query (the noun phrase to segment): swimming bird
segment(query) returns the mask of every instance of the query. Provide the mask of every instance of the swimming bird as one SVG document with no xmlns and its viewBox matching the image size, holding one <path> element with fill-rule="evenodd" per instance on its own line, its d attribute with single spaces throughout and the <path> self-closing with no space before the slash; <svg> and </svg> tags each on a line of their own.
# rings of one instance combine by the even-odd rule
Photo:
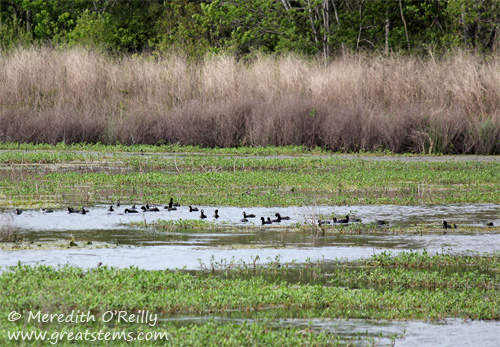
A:
<svg viewBox="0 0 500 347">
<path fill-rule="evenodd" d="M 447 223 L 447 221 L 443 221 L 443 228 L 446 229 L 450 229 L 452 228 L 452 225 Z M 456 230 L 457 227 L 456 224 L 453 225 L 453 226 Z"/>
<path fill-rule="evenodd" d="M 334 223 L 348 224 L 349 222 L 349 217 L 348 215 L 344 216 L 347 218 L 343 219 L 339 219 L 339 220 L 335 218 L 333 219 Z"/>
<path fill-rule="evenodd" d="M 318 220 L 318 225 L 320 226 L 325 225 L 329 225 L 332 223 L 328 220 Z"/>
<path fill-rule="evenodd" d="M 170 208 L 174 206 L 179 207 L 180 205 L 180 204 L 176 202 L 176 203 L 173 202 L 173 198 L 171 196 L 170 200 L 169 204 L 168 204 Z"/>
<path fill-rule="evenodd" d="M 74 210 L 72 207 L 68 207 L 68 212 L 71 213 L 78 213 L 78 210 Z"/>
<path fill-rule="evenodd" d="M 40 211 L 40 212 L 45 213 L 51 213 L 54 211 L 51 209 L 42 208 Z"/>
<path fill-rule="evenodd" d="M 490 226 L 494 226 L 494 223 L 493 222 L 489 222 L 485 225 Z"/>
<path fill-rule="evenodd" d="M 116 205 L 118 208 L 120 205 L 120 200 L 117 200 Z"/>
<path fill-rule="evenodd" d="M 218 211 L 216 208 L 215 212 L 216 213 L 212 216 L 217 219 L 219 218 Z"/>
<path fill-rule="evenodd" d="M 130 208 L 135 209 L 136 209 L 136 205 L 135 204 Z"/>
<path fill-rule="evenodd" d="M 276 219 L 270 220 L 274 223 L 280 223 L 282 219 L 279 215 Z"/>
<path fill-rule="evenodd" d="M 278 219 L 283 220 L 290 220 L 290 217 L 288 216 L 284 216 L 284 217 L 279 214 L 281 213 L 276 213 L 275 215 Z"/>
<path fill-rule="evenodd" d="M 208 217 L 204 214 L 204 210 L 202 208 L 200 218 L 203 219 L 207 218 Z"/>
<path fill-rule="evenodd" d="M 77 211 L 77 213 L 81 214 L 85 214 L 90 211 L 86 210 L 85 210 L 83 206 L 82 207 L 81 209 Z"/>
<path fill-rule="evenodd" d="M 113 206 L 110 206 L 108 210 L 108 211 L 113 212 L 114 211 Z"/>
<path fill-rule="evenodd" d="M 127 209 L 127 208 L 123 211 L 126 213 L 137 213 L 139 212 L 135 209 Z"/>
<path fill-rule="evenodd" d="M 165 208 L 166 209 L 169 211 L 175 211 L 178 209 L 174 206 L 181 206 L 177 203 L 173 203 L 173 198 L 170 198 L 170 200 L 167 207 L 166 205 Z"/>
<path fill-rule="evenodd" d="M 159 212 L 159 209 L 156 207 L 149 207 L 149 205 L 145 205 L 147 206 L 143 206 L 140 208 L 144 211 L 142 212 Z"/>
<path fill-rule="evenodd" d="M 242 220 L 240 221 L 245 223 L 249 221 L 247 218 L 243 218 L 244 219 L 240 219 Z"/>
<path fill-rule="evenodd" d="M 189 212 L 196 212 L 200 210 L 196 207 L 193 208 L 192 206 L 189 206 L 189 210 L 190 208 Z"/>
<path fill-rule="evenodd" d="M 379 226 L 385 225 L 388 225 L 389 223 L 387 221 L 383 220 L 377 220 L 376 219 L 375 224 Z"/>
<path fill-rule="evenodd" d="M 244 210 L 243 213 L 244 218 L 254 218 L 256 217 L 255 214 L 246 214 L 246 213 Z"/>
<path fill-rule="evenodd" d="M 17 208 L 16 207 L 15 213 L 16 215 L 20 215 L 22 212 L 22 210 L 21 210 Z"/>
<path fill-rule="evenodd" d="M 267 222 L 264 218 L 265 217 L 261 217 L 262 225 L 268 224 L 272 224 L 271 220 L 270 219 L 269 217 Z"/>
</svg>

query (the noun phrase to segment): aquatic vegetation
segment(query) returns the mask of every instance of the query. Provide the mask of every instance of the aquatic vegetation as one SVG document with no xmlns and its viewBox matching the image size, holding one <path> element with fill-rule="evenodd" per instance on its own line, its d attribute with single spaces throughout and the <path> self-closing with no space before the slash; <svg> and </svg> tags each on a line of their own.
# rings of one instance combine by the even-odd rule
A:
<svg viewBox="0 0 500 347">
<path fill-rule="evenodd" d="M 296 327 L 284 327 L 276 330 L 275 323 L 270 319 L 266 319 L 249 322 L 230 322 L 222 323 L 211 319 L 201 324 L 192 323 L 186 326 L 173 322 L 166 322 L 160 321 L 152 327 L 147 324 L 135 324 L 115 322 L 108 324 L 87 323 L 79 325 L 56 323 L 42 325 L 30 323 L 23 326 L 8 322 L 6 317 L 0 316 L 6 322 L 0 331 L 0 344 L 7 345 L 14 343 L 9 338 L 8 331 L 46 331 L 48 336 L 55 337 L 49 342 L 54 342 L 56 337 L 66 333 L 57 342 L 57 346 L 88 346 L 90 340 L 78 340 L 74 337 L 83 336 L 87 332 L 98 332 L 114 337 L 112 346 L 163 346 L 167 345 L 172 346 L 252 346 L 256 345 L 299 346 L 352 346 L 353 341 L 360 341 L 364 337 L 355 335 L 350 338 L 342 337 L 326 332 Z M 39 341 L 26 341 L 18 342 L 18 345 L 39 345 Z M 149 341 L 134 341 L 140 337 L 144 340 L 147 336 Z M 72 333 L 73 340 L 66 337 Z M 121 335 L 124 331 L 127 334 Z"/>
<path fill-rule="evenodd" d="M 0 240 L 0 250 L 5 251 L 14 251 L 39 250 L 43 250 L 66 249 L 70 248 L 75 249 L 84 249 L 107 248 L 115 248 L 119 246 L 111 243 L 104 242 L 88 241 L 75 241 L 74 239 L 69 241 L 65 240 L 49 241 L 38 242 L 26 241 L 18 238 L 15 242 L 5 242 Z"/>
<path fill-rule="evenodd" d="M 498 254 L 463 258 L 459 256 L 415 254 L 411 253 L 388 259 L 393 262 L 410 257 L 422 258 L 419 266 L 410 271 L 404 266 L 394 267 L 368 259 L 359 263 L 348 263 L 342 261 L 328 265 L 322 262 L 299 264 L 282 264 L 278 258 L 265 267 L 258 265 L 257 257 L 251 264 L 214 261 L 209 273 L 220 273 L 216 276 L 172 271 L 151 271 L 134 268 L 116 269 L 101 266 L 87 271 L 76 267 L 16 266 L 0 275 L 0 289 L 4 294 L 0 302 L 5 309 L 20 309 L 27 310 L 40 304 L 38 291 L 48 292 L 43 305 L 48 310 L 68 310 L 78 301 L 80 308 L 89 308 L 96 313 L 107 308 L 130 310 L 145 309 L 169 313 L 261 309 L 272 307 L 325 307 L 325 312 L 322 317 L 409 319 L 419 319 L 443 317 L 470 317 L 476 319 L 500 319 L 498 308 L 500 297 L 499 279 L 500 273 L 482 268 L 488 261 L 495 270 L 499 268 L 500 258 Z M 315 272 L 318 276 L 322 273 L 331 279 L 325 285 L 288 283 L 285 274 L 301 267 L 303 272 Z M 468 263 L 459 271 L 439 271 L 432 266 L 447 259 L 453 260 L 454 264 Z M 7 299 L 12 290 L 27 292 L 22 301 Z M 51 287 L 61 288 L 56 292 L 46 290 Z M 40 284 L 33 287 L 33 280 Z M 483 300 L 486 294 L 490 300 Z M 410 291 L 401 290 L 412 287 Z M 433 307 L 441 299 L 441 303 Z"/>
<path fill-rule="evenodd" d="M 477 267 L 484 270 L 500 271 L 499 265 L 500 253 L 484 254 L 478 254 L 474 252 L 464 252 L 461 256 L 451 255 L 445 252 L 441 253 L 431 254 L 424 250 L 421 252 L 402 252 L 395 256 L 392 255 L 391 252 L 383 252 L 379 254 L 373 254 L 370 258 L 361 261 L 363 265 L 378 267 L 376 266 L 397 267 L 410 268 L 414 267 L 417 268 L 447 266 L 451 266 L 460 267 L 469 266 Z"/>
<path fill-rule="evenodd" d="M 119 144 L 111 145 L 107 145 L 100 143 L 76 143 L 68 144 L 61 142 L 54 145 L 44 143 L 36 144 L 28 143 L 2 142 L 0 145 L 0 150 L 19 151 L 54 151 L 58 152 L 69 151 L 108 152 L 117 153 L 121 152 L 132 153 L 169 153 L 197 153 L 220 154 L 245 155 L 291 155 L 314 154 L 321 154 L 332 153 L 319 147 L 311 148 L 304 146 L 265 146 L 261 147 L 257 146 L 221 148 L 209 148 L 198 146 L 194 146 L 174 144 L 150 145 L 145 144 L 135 145 L 125 145 Z M 378 151 L 380 152 L 364 153 L 367 155 L 386 155 L 391 153 Z"/>
<path fill-rule="evenodd" d="M 309 234 L 323 235 L 334 234 L 416 234 L 420 235 L 437 234 L 456 234 L 479 233 L 491 233 L 500 231 L 500 226 L 496 226 L 490 227 L 478 225 L 461 225 L 457 228 L 444 230 L 440 224 L 435 222 L 425 223 L 427 222 L 420 222 L 413 225 L 399 225 L 394 223 L 393 225 L 379 225 L 374 222 L 366 223 L 358 222 L 347 224 L 335 223 L 331 220 L 325 220 L 321 218 L 322 222 L 321 226 L 316 219 L 309 222 L 300 222 L 294 223 L 290 226 L 294 231 Z M 329 224 L 324 223 L 329 221 Z"/>
<path fill-rule="evenodd" d="M 216 229 L 221 228 L 221 225 L 213 222 L 209 222 L 204 220 L 193 219 L 187 220 L 183 219 L 171 220 L 164 220 L 160 219 L 149 223 L 145 221 L 138 221 L 130 222 L 129 225 L 133 227 L 141 227 L 152 228 L 164 231 L 171 232 L 182 232 L 191 231 L 210 230 L 212 231 Z"/>
<path fill-rule="evenodd" d="M 68 196 L 77 194 L 82 202 L 95 203 L 104 203 L 110 200 L 166 202 L 172 196 L 176 196 L 183 205 L 193 204 L 239 206 L 245 207 L 256 206 L 333 205 L 358 204 L 388 204 L 407 205 L 429 203 L 500 203 L 500 163 L 484 161 L 411 162 L 402 160 L 382 161 L 363 159 L 345 159 L 334 156 L 273 157 L 267 158 L 247 156 L 221 156 L 212 151 L 210 155 L 149 156 L 117 154 L 109 156 L 99 154 L 83 157 L 79 155 L 32 156 L 27 155 L 25 160 L 20 154 L 4 159 L 10 168 L 0 181 L 0 205 L 10 206 L 14 203 L 25 206 L 40 205 L 44 203 L 59 204 L 66 202 Z M 60 169 L 46 167 L 52 162 L 72 164 L 77 160 L 88 160 L 89 166 L 70 165 Z M 33 165 L 40 162 L 33 170 L 19 174 L 16 170 L 27 170 L 26 163 L 31 161 Z"/>
<path fill-rule="evenodd" d="M 90 153 L 86 154 L 82 153 L 67 152 L 37 151 L 28 152 L 10 151 L 2 151 L 0 154 L 0 163 L 11 164 L 42 164 L 65 163 L 74 163 L 82 162 L 89 163 L 96 162 L 100 159 L 98 155 Z"/>
<path fill-rule="evenodd" d="M 244 345 L 280 341 L 294 345 L 349 345 L 356 337 L 347 340 L 325 332 L 311 331 L 299 331 L 293 328 L 271 329 L 274 319 L 266 314 L 273 308 L 281 310 L 281 316 L 286 317 L 294 310 L 300 309 L 302 318 L 340 319 L 362 318 L 392 320 L 410 319 L 427 320 L 440 320 L 450 318 L 500 320 L 500 254 L 467 254 L 456 256 L 444 253 L 432 254 L 425 252 L 405 252 L 395 256 L 385 253 L 355 262 L 339 259 L 332 261 L 307 261 L 303 264 L 282 262 L 279 255 L 265 266 L 260 265 L 258 256 L 247 263 L 240 260 L 216 260 L 214 256 L 209 264 L 201 263 L 202 271 L 192 272 L 161 270 L 142 270 L 134 267 L 119 269 L 101 266 L 87 270 L 70 266 L 14 266 L 0 274 L 0 320 L 2 324 L 0 341 L 7 341 L 6 330 L 41 329 L 52 332 L 61 329 L 77 332 L 93 329 L 108 331 L 132 330 L 135 335 L 140 331 L 168 331 L 173 345 L 188 341 L 214 343 L 217 336 L 229 345 Z M 137 325 L 133 327 L 116 321 L 106 324 L 100 321 L 74 325 L 27 323 L 24 318 L 15 323 L 7 321 L 7 314 L 14 310 L 18 312 L 70 313 L 73 309 L 99 316 L 110 310 L 121 310 L 129 312 L 150 311 L 161 316 L 189 313 L 203 314 L 230 311 L 253 312 L 253 321 L 244 323 L 204 321 L 200 324 L 184 325 L 160 321 L 156 326 Z"/>
</svg>

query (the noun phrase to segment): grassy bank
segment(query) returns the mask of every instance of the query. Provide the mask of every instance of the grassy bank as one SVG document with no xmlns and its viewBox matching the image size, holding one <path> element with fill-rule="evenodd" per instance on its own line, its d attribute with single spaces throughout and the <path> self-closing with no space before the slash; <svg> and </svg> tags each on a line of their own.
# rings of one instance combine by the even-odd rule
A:
<svg viewBox="0 0 500 347">
<path fill-rule="evenodd" d="M 0 275 L 0 289 L 3 294 L 0 298 L 2 330 L 0 340 L 7 341 L 6 330 L 35 329 L 54 332 L 61 328 L 76 332 L 88 329 L 103 329 L 107 331 L 131 330 L 136 334 L 140 331 L 168 331 L 172 345 L 187 345 L 225 343 L 229 345 L 280 344 L 315 345 L 345 345 L 349 343 L 329 334 L 287 328 L 270 330 L 266 312 L 273 308 L 280 309 L 285 317 L 290 310 L 300 309 L 302 318 L 344 319 L 363 318 L 398 320 L 405 319 L 440 320 L 449 317 L 494 320 L 500 319 L 500 291 L 498 285 L 500 277 L 500 257 L 496 254 L 477 256 L 469 255 L 453 256 L 445 254 L 432 254 L 424 253 L 403 253 L 395 257 L 386 253 L 353 263 L 339 261 L 334 264 L 310 263 L 298 268 L 292 264 L 282 264 L 277 260 L 266 267 L 241 264 L 204 273 L 193 274 L 171 271 L 148 271 L 135 268 L 117 269 L 102 267 L 86 270 L 74 267 L 37 267 L 17 266 Z M 240 325 L 229 322 L 179 327 L 169 321 L 161 321 L 153 327 L 143 324 L 126 324 L 115 321 L 105 324 L 99 321 L 81 324 L 50 324 L 26 323 L 26 316 L 31 312 L 69 314 L 73 310 L 87 311 L 97 317 L 111 310 L 134 312 L 145 309 L 163 316 L 191 313 L 204 314 L 231 311 L 252 311 L 256 321 Z M 15 323 L 8 323 L 6 315 L 13 310 L 23 313 L 23 318 Z M 288 275 L 293 272 L 302 276 L 302 280 L 293 279 Z"/>
<path fill-rule="evenodd" d="M 0 142 L 71 143 L 79 142 L 134 145 L 143 144 L 179 144 L 212 147 L 303 145 L 312 148 L 317 146 L 334 151 L 365 151 L 388 150 L 392 152 L 500 154 L 500 85 L 499 60 L 495 57 L 483 58 L 458 52 L 439 58 L 361 56 L 347 56 L 325 65 L 292 55 L 276 57 L 261 56 L 245 63 L 228 56 L 212 56 L 199 63 L 191 63 L 181 56 L 172 55 L 157 59 L 146 57 L 113 58 L 95 52 L 76 49 L 59 51 L 43 48 L 0 52 L 0 80 L 4 81 L 0 90 Z"/>
<path fill-rule="evenodd" d="M 118 199 L 125 203 L 165 204 L 172 197 L 183 205 L 240 206 L 244 207 L 261 206 L 333 205 L 376 204 L 465 203 L 500 203 L 500 165 L 499 161 L 455 160 L 409 160 L 405 157 L 395 157 L 390 160 L 376 160 L 372 157 L 354 156 L 348 159 L 330 155 L 300 155 L 301 148 L 267 149 L 273 156 L 262 156 L 263 149 L 249 155 L 241 152 L 231 156 L 221 155 L 216 151 L 199 154 L 182 155 L 178 146 L 178 151 L 173 153 L 152 153 L 145 155 L 136 152 L 90 151 L 66 151 L 4 152 L 0 154 L 0 162 L 6 169 L 2 171 L 0 205 L 7 207 L 30 207 L 45 206 L 64 207 L 70 203 L 87 206 L 96 203 L 109 203 Z M 280 156 L 288 151 L 294 152 L 297 156 Z"/>
</svg>

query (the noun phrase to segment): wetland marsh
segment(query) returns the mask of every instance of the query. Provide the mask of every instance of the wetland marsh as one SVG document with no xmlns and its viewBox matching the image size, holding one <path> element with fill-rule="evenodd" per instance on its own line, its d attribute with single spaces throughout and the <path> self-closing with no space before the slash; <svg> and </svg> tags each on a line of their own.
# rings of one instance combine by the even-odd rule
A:
<svg viewBox="0 0 500 347">
<path fill-rule="evenodd" d="M 136 146 L 68 145 L 47 146 L 4 144 L 0 147 L 0 229 L 7 242 L 0 242 L 0 283 L 3 329 L 0 341 L 7 341 L 6 330 L 22 327 L 5 319 L 10 310 L 54 312 L 90 311 L 97 315 L 108 309 L 133 311 L 148 310 L 162 316 L 156 327 L 134 326 L 135 332 L 168 330 L 171 345 L 253 345 L 257 344 L 294 345 L 432 345 L 453 346 L 459 341 L 472 345 L 471 333 L 488 345 L 500 345 L 499 329 L 500 311 L 500 157 L 463 156 L 453 157 L 371 154 L 338 155 L 299 147 L 218 149 L 172 146 Z M 43 325 L 44 331 L 93 329 L 118 330 L 132 327 L 116 321 L 111 325 L 93 323 L 83 326 Z M 347 216 L 359 217 L 361 222 L 318 226 L 316 221 Z M 123 210 L 134 205 L 159 206 L 160 212 L 125 214 Z M 257 217 L 274 217 L 276 213 L 292 218 L 263 226 Z M 209 218 L 201 221 L 199 212 L 189 212 L 189 204 L 205 210 Z M 164 208 L 172 196 L 181 206 L 172 212 Z M 243 210 L 258 216 L 250 222 L 241 222 Z M 89 209 L 85 215 L 67 213 L 69 207 Z M 443 229 L 442 220 L 458 225 L 457 229 Z M 386 220 L 389 225 L 377 226 L 377 220 Z M 40 208 L 54 209 L 52 213 L 41 213 Z M 211 217 L 217 208 L 221 218 Z M 16 207 L 23 211 L 18 216 L 13 212 Z M 43 328 L 29 322 L 28 327 Z"/>
</svg>

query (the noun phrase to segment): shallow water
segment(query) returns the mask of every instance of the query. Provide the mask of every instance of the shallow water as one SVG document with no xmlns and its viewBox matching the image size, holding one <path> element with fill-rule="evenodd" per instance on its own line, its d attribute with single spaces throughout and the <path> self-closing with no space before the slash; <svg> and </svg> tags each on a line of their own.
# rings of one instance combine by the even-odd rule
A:
<svg viewBox="0 0 500 347">
<path fill-rule="evenodd" d="M 305 262 L 308 258 L 312 261 L 327 259 L 344 258 L 352 260 L 368 255 L 365 248 L 340 247 L 301 248 L 281 249 L 248 249 L 218 250 L 210 248 L 201 248 L 181 245 L 173 246 L 163 246 L 106 248 L 98 249 L 37 250 L 21 251 L 6 251 L 0 252 L 0 265 L 5 266 L 16 266 L 19 260 L 22 264 L 31 265 L 74 265 L 86 268 L 96 267 L 99 262 L 112 267 L 123 268 L 134 266 L 145 269 L 155 270 L 160 269 L 175 269 L 202 270 L 202 264 L 209 268 L 212 261 L 223 263 L 228 263 L 232 260 L 245 262 L 247 264 L 253 264 L 254 257 L 259 256 L 258 264 L 265 264 L 279 256 L 282 262 Z M 380 253 L 384 250 L 370 250 L 370 254 Z"/>
<path fill-rule="evenodd" d="M 204 209 L 207 216 L 206 221 L 215 222 L 222 225 L 245 226 L 260 226 L 260 216 L 275 219 L 275 213 L 279 213 L 283 216 L 290 216 L 291 220 L 284 220 L 280 223 L 272 224 L 278 226 L 288 226 L 299 222 L 304 223 L 332 217 L 342 218 L 347 214 L 361 218 L 363 223 L 369 223 L 381 219 L 388 221 L 391 226 L 411 226 L 419 223 L 434 224 L 440 229 L 443 220 L 461 225 L 478 226 L 483 226 L 485 222 L 492 222 L 496 225 L 500 225 L 500 205 L 494 204 L 451 204 L 449 205 L 424 205 L 410 206 L 388 205 L 330 206 L 303 206 L 299 207 L 261 208 L 216 207 L 198 206 L 199 210 Z M 169 220 L 190 219 L 199 220 L 200 212 L 189 212 L 189 208 L 185 206 L 179 207 L 177 211 L 168 211 L 159 205 L 160 212 L 152 212 L 133 214 L 125 214 L 123 210 L 131 205 L 115 207 L 116 211 L 112 212 L 106 211 L 109 206 L 100 205 L 88 208 L 90 212 L 84 215 L 78 214 L 69 214 L 67 208 L 56 210 L 52 213 L 43 214 L 38 210 L 26 210 L 20 215 L 13 218 L 12 225 L 22 229 L 38 231 L 77 230 L 101 230 L 125 228 L 130 221 L 145 221 L 149 223 L 159 219 Z M 243 211 L 256 214 L 257 218 L 250 219 L 249 223 L 241 223 Z M 216 208 L 219 210 L 220 219 L 216 219 L 212 217 Z"/>
<path fill-rule="evenodd" d="M 270 319 L 269 326 L 275 328 L 292 327 L 300 329 L 318 331 L 326 331 L 340 337 L 346 341 L 353 341 L 355 345 L 370 345 L 404 347 L 408 346 L 431 347 L 437 346 L 446 347 L 460 347 L 500 346 L 500 321 L 465 321 L 461 319 L 448 319 L 438 322 L 408 321 L 378 321 L 354 319 L 345 320 L 335 319 L 309 319 L 301 318 L 302 310 L 271 310 L 267 312 L 258 312 L 259 316 Z M 179 325 L 202 324 L 211 321 L 223 323 L 251 323 L 256 320 L 254 312 L 228 312 L 224 314 L 199 316 L 173 316 L 162 319 Z"/>
<path fill-rule="evenodd" d="M 389 250 L 394 252 L 425 249 L 432 252 L 460 253 L 469 250 L 479 252 L 492 252 L 500 250 L 500 232 L 488 232 L 488 226 L 480 233 L 451 233 L 443 235 L 441 225 L 443 219 L 462 225 L 483 226 L 485 221 L 492 221 L 498 226 L 500 205 L 490 204 L 468 204 L 463 205 L 377 206 L 312 206 L 281 208 L 258 208 L 246 209 L 231 207 L 219 207 L 221 217 L 215 222 L 222 227 L 214 232 L 176 233 L 157 232 L 151 229 L 132 228 L 127 224 L 132 221 L 143 221 L 150 223 L 156 220 L 199 219 L 199 212 L 190 213 L 188 207 L 181 207 L 176 211 L 167 211 L 130 214 L 123 214 L 125 206 L 121 206 L 114 212 L 107 212 L 107 206 L 94 206 L 86 215 L 70 214 L 64 209 L 45 214 L 37 210 L 25 210 L 20 216 L 5 212 L 0 215 L 2 225 L 20 229 L 19 234 L 24 240 L 37 244 L 45 241 L 68 240 L 68 249 L 12 251 L 0 251 L 0 266 L 11 266 L 20 261 L 27 264 L 70 264 L 93 268 L 99 262 L 111 266 L 121 267 L 136 266 L 147 269 L 177 268 L 200 269 L 200 261 L 208 265 L 213 255 L 217 261 L 235 259 L 251 262 L 253 257 L 259 256 L 261 265 L 281 254 L 283 262 L 343 258 L 351 260 L 369 257 L 373 254 Z M 356 214 L 366 223 L 381 219 L 389 220 L 390 225 L 411 226 L 421 224 L 435 226 L 436 233 L 408 234 L 384 232 L 375 233 L 343 234 L 336 230 L 327 232 L 324 236 L 298 232 L 289 226 L 295 223 L 316 220 L 322 213 L 325 217 L 333 213 L 339 216 Z M 260 225 L 257 218 L 252 223 L 240 223 L 243 210 L 260 216 L 273 217 L 276 212 L 292 217 L 290 221 L 282 221 L 278 227 Z M 81 246 L 88 242 L 104 242 L 119 248 L 103 248 L 69 249 L 69 242 L 72 238 Z M 209 217 L 208 221 L 212 222 L 214 207 L 201 206 Z"/>
<path fill-rule="evenodd" d="M 291 246 L 287 248 L 234 248 L 222 246 L 216 248 L 203 246 L 204 240 L 200 238 L 174 245 L 124 246 L 116 248 L 73 249 L 37 250 L 0 251 L 0 266 L 13 266 L 20 262 L 24 264 L 64 265 L 66 264 L 84 267 L 95 267 L 100 261 L 105 265 L 121 268 L 132 266 L 147 269 L 186 269 L 197 270 L 201 269 L 200 263 L 207 265 L 211 264 L 212 259 L 218 262 L 243 261 L 247 263 L 253 263 L 253 259 L 258 256 L 258 264 L 265 264 L 279 256 L 282 262 L 304 262 L 308 259 L 312 261 L 342 259 L 354 260 L 364 258 L 387 251 L 397 254 L 402 251 L 416 251 L 425 249 L 432 253 L 445 251 L 452 254 L 459 254 L 466 251 L 473 250 L 479 253 L 498 251 L 500 242 L 500 234 L 482 234 L 480 235 L 467 235 L 423 236 L 422 244 L 411 243 L 413 236 L 400 235 L 374 236 L 389 239 L 385 245 L 381 239 L 377 246 L 350 246 L 334 245 L 318 247 L 310 246 Z M 387 247 L 390 243 L 395 246 Z M 398 244 L 396 238 L 401 239 Z M 411 240 L 404 240 L 407 236 Z"/>
</svg>

